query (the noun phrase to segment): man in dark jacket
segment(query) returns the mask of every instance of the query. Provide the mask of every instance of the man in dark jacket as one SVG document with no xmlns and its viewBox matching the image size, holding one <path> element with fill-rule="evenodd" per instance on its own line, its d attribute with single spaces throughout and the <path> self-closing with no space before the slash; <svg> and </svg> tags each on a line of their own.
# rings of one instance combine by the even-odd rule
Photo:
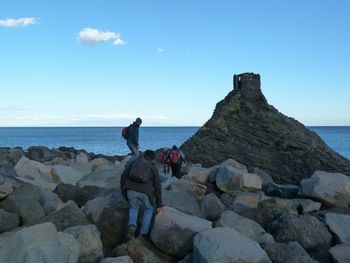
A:
<svg viewBox="0 0 350 263">
<path fill-rule="evenodd" d="M 155 152 L 150 150 L 146 150 L 143 157 L 146 164 L 149 164 L 149 169 L 146 168 L 141 171 L 148 173 L 145 178 L 146 178 L 144 182 L 135 181 L 132 173 L 136 170 L 135 167 L 141 158 L 136 160 L 128 165 L 127 166 L 122 174 L 120 183 L 123 194 L 127 199 L 130 204 L 128 226 L 129 224 L 129 229 L 128 238 L 135 237 L 138 212 L 140 206 L 144 206 L 144 212 L 142 224 L 139 235 L 140 238 L 148 235 L 150 230 L 153 213 L 155 204 L 158 213 L 162 208 L 162 200 L 160 179 L 158 171 L 156 167 L 152 162 L 155 158 Z"/>
<path fill-rule="evenodd" d="M 127 145 L 129 148 L 132 154 L 130 161 L 131 162 L 139 157 L 139 128 L 142 122 L 142 120 L 141 118 L 137 118 L 133 124 L 129 126 L 129 136 L 127 140 Z"/>
</svg>

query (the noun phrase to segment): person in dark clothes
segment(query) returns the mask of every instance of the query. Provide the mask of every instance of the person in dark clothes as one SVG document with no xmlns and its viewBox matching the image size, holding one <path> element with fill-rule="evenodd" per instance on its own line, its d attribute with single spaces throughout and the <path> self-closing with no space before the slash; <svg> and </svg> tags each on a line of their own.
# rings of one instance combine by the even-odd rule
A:
<svg viewBox="0 0 350 263">
<path fill-rule="evenodd" d="M 176 145 L 174 145 L 169 155 L 169 159 L 170 165 L 172 172 L 172 176 L 174 176 L 178 178 L 181 178 L 181 170 L 182 164 L 185 160 L 184 154 L 180 151 L 178 149 Z"/>
<path fill-rule="evenodd" d="M 166 174 L 170 172 L 169 153 L 170 153 L 169 149 L 165 147 L 165 148 L 162 149 L 160 156 L 160 162 L 163 168 L 163 172 Z"/>
<path fill-rule="evenodd" d="M 141 118 L 137 118 L 133 123 L 133 124 L 129 126 L 129 136 L 126 143 L 130 150 L 132 154 L 130 159 L 130 163 L 131 162 L 135 160 L 139 157 L 139 128 L 142 122 L 142 120 Z"/>
<path fill-rule="evenodd" d="M 144 206 L 144 212 L 142 224 L 138 237 L 142 239 L 144 237 L 149 235 L 154 209 L 154 205 L 157 209 L 157 212 L 162 211 L 162 199 L 160 177 L 157 169 L 153 162 L 155 158 L 155 152 L 151 150 L 146 150 L 141 158 L 138 159 L 128 165 L 122 174 L 120 183 L 123 194 L 127 199 L 130 205 L 129 212 L 128 226 L 129 226 L 128 238 L 135 237 L 137 226 L 137 219 L 140 206 Z M 143 173 L 141 175 L 145 181 L 135 181 L 134 175 L 135 171 Z"/>
</svg>

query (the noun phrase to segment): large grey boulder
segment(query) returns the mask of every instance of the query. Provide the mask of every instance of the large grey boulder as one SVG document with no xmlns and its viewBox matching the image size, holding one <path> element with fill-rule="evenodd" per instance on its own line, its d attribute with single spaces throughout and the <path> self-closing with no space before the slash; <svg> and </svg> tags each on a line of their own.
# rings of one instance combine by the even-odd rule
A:
<svg viewBox="0 0 350 263">
<path fill-rule="evenodd" d="M 211 168 L 204 168 L 196 166 L 190 166 L 187 174 L 185 177 L 189 179 L 190 181 L 199 183 L 204 184 L 209 180 L 209 176 L 212 170 Z"/>
<path fill-rule="evenodd" d="M 275 263 L 315 263 L 318 261 L 313 260 L 309 255 L 303 248 L 299 243 L 294 241 L 295 242 L 277 243 L 269 243 L 263 244 L 263 248 L 266 252 L 270 259 Z"/>
<path fill-rule="evenodd" d="M 349 263 L 350 261 L 350 245 L 349 243 L 347 244 L 343 244 L 337 245 L 333 247 L 329 250 L 331 257 L 335 263 Z"/>
<path fill-rule="evenodd" d="M 335 236 L 338 243 L 350 243 L 350 215 L 341 214 L 333 213 L 327 213 L 325 216 L 325 221 L 328 226 L 330 230 Z"/>
<path fill-rule="evenodd" d="M 21 218 L 23 224 L 32 224 L 36 222 L 45 216 L 45 212 L 39 202 L 42 192 L 40 188 L 36 186 L 29 184 L 23 184 L 19 187 L 18 187 L 15 193 L 11 195 L 7 196 L 2 205 L 4 209 L 10 212 L 18 214 Z"/>
<path fill-rule="evenodd" d="M 105 189 L 94 186 L 85 186 L 83 187 L 75 186 L 67 184 L 60 184 L 55 188 L 54 193 L 58 194 L 62 201 L 66 202 L 70 200 L 74 201 L 80 207 L 84 205 L 87 201 L 92 199 L 96 197 L 98 193 Z"/>
<path fill-rule="evenodd" d="M 51 213 L 43 218 L 39 221 L 40 223 L 47 222 L 52 222 L 56 227 L 58 231 L 63 231 L 68 228 L 71 227 L 81 225 L 85 225 L 89 224 L 89 223 L 82 210 L 72 201 L 68 201 L 66 205 L 62 208 L 58 210 Z"/>
<path fill-rule="evenodd" d="M 41 196 L 39 200 L 40 205 L 41 205 L 44 210 L 46 215 L 50 214 L 52 212 L 60 209 L 65 206 L 64 205 L 64 204 L 57 194 L 52 192 L 44 192 Z"/>
<path fill-rule="evenodd" d="M 79 255 L 78 262 L 91 263 L 98 263 L 103 257 L 103 250 L 102 243 L 100 239 L 100 234 L 95 225 L 86 225 L 82 226 L 77 226 L 68 228 L 63 232 L 73 236 L 78 241 L 80 249 L 79 250 Z"/>
<path fill-rule="evenodd" d="M 10 231 L 20 225 L 20 220 L 19 216 L 15 213 L 9 213 L 2 209 L 0 209 L 0 234 L 4 232 Z"/>
<path fill-rule="evenodd" d="M 22 184 L 22 180 L 21 182 L 17 177 L 17 174 L 15 170 L 7 161 L 1 160 L 0 161 L 0 199 L 2 199 L 11 194 Z"/>
<path fill-rule="evenodd" d="M 204 196 L 206 193 L 207 188 L 205 185 L 198 183 L 188 181 L 183 179 L 179 180 L 173 177 L 170 178 L 170 179 L 166 181 L 163 185 L 164 185 L 163 189 L 164 191 L 166 190 L 172 192 L 183 193 L 187 194 L 196 198 L 196 200 L 201 200 Z"/>
<path fill-rule="evenodd" d="M 197 217 L 185 214 L 173 208 L 169 207 L 164 207 L 164 211 L 157 214 L 155 218 L 153 227 L 151 231 L 151 239 L 156 246 L 157 247 L 164 252 L 170 255 L 178 257 L 183 257 L 192 250 L 192 244 L 194 235 L 199 232 L 205 230 L 212 229 L 211 222 Z"/>
<path fill-rule="evenodd" d="M 269 234 L 258 224 L 254 221 L 247 218 L 241 216 L 232 211 L 225 211 L 221 216 L 217 222 L 215 223 L 215 227 L 228 227 L 233 229 L 243 236 L 244 236 L 253 240 L 260 244 L 274 242 L 274 238 Z"/>
<path fill-rule="evenodd" d="M 216 220 L 224 211 L 225 207 L 221 200 L 213 193 L 211 193 L 203 197 L 200 203 L 200 207 L 201 211 L 208 220 Z"/>
<path fill-rule="evenodd" d="M 322 171 L 315 171 L 313 175 L 309 178 L 302 180 L 300 184 L 300 194 L 307 197 L 315 199 L 322 203 L 324 205 L 330 207 L 340 207 L 338 208 L 347 207 L 350 205 L 350 177 L 340 173 L 330 173 Z"/>
<path fill-rule="evenodd" d="M 225 193 L 223 193 L 220 197 L 226 207 L 236 212 L 237 213 L 241 213 L 245 211 L 250 209 L 257 208 L 260 202 L 261 202 L 270 198 L 271 197 L 266 196 L 262 191 L 254 192 L 235 190 L 236 191 L 232 191 Z"/>
<path fill-rule="evenodd" d="M 195 236 L 193 246 L 193 263 L 213 263 L 211 262 L 222 263 L 240 262 L 249 263 L 271 263 L 271 261 L 263 249 L 254 241 L 241 235 L 233 229 L 226 227 L 211 229 L 199 233 Z"/>
<path fill-rule="evenodd" d="M 71 167 L 60 165 L 54 165 L 52 168 L 52 176 L 56 183 L 62 183 L 67 184 L 76 185 L 77 182 L 84 177 L 84 173 Z"/>
<path fill-rule="evenodd" d="M 89 186 L 95 186 L 105 188 L 116 188 L 120 187 L 120 181 L 121 175 L 124 169 L 120 167 L 115 166 L 111 166 L 110 169 L 109 169 L 98 171 L 93 172 L 85 176 L 80 180 L 79 179 L 78 184 L 80 187 Z"/>
<path fill-rule="evenodd" d="M 55 226 L 51 223 L 45 223 L 24 228 L 16 232 L 11 234 L 6 238 L 6 242 L 3 243 L 0 248 L 0 262 L 22 263 L 23 262 L 48 263 L 66 262 L 67 263 L 76 263 L 78 259 L 79 249 L 79 245 L 73 236 L 57 232 Z"/>
<path fill-rule="evenodd" d="M 332 237 L 327 229 L 319 220 L 312 216 L 308 215 L 303 215 L 299 216 L 290 214 L 283 214 L 280 218 L 273 222 L 271 226 L 271 230 L 277 242 L 282 242 L 297 241 L 302 245 L 305 250 L 310 251 L 319 251 L 328 249 L 331 245 Z"/>
</svg>

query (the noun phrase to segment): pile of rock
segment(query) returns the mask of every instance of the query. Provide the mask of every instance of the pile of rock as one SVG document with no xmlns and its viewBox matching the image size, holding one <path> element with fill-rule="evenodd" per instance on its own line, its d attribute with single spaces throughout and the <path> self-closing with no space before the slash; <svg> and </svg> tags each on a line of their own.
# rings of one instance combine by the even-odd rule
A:
<svg viewBox="0 0 350 263">
<path fill-rule="evenodd" d="M 96 262 L 100 263 L 125 262 L 196 262 L 317 262 L 350 262 L 350 178 L 342 174 L 317 171 L 298 185 L 282 185 L 274 183 L 271 177 L 259 168 L 249 173 L 246 166 L 231 159 L 210 168 L 190 166 L 187 173 L 179 180 L 162 174 L 162 182 L 164 210 L 156 215 L 149 239 L 142 240 L 134 239 L 128 241 L 126 237 L 128 213 L 128 204 L 122 195 L 119 185 L 120 177 L 127 159 L 96 156 L 69 148 L 52 150 L 35 146 L 27 151 L 20 149 L 0 149 L 0 262 Z"/>
</svg>

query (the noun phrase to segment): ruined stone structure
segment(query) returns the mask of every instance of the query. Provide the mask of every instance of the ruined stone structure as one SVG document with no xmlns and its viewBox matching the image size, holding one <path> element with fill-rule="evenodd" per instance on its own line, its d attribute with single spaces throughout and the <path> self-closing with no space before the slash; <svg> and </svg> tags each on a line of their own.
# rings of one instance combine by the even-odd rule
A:
<svg viewBox="0 0 350 263">
<path fill-rule="evenodd" d="M 322 170 L 332 172 L 341 172 L 350 176 L 350 162 L 327 146 L 317 134 L 311 131 L 299 122 L 278 112 L 273 106 L 269 105 L 260 88 L 260 74 L 245 73 L 238 75 L 234 75 L 234 89 L 225 98 L 217 104 L 212 117 L 200 130 L 180 147 L 186 153 L 189 160 L 195 163 L 200 163 L 206 166 L 211 166 L 231 158 L 251 167 L 258 167 L 269 173 L 278 183 L 298 183 L 301 179 L 311 176 L 315 170 Z"/>
</svg>

